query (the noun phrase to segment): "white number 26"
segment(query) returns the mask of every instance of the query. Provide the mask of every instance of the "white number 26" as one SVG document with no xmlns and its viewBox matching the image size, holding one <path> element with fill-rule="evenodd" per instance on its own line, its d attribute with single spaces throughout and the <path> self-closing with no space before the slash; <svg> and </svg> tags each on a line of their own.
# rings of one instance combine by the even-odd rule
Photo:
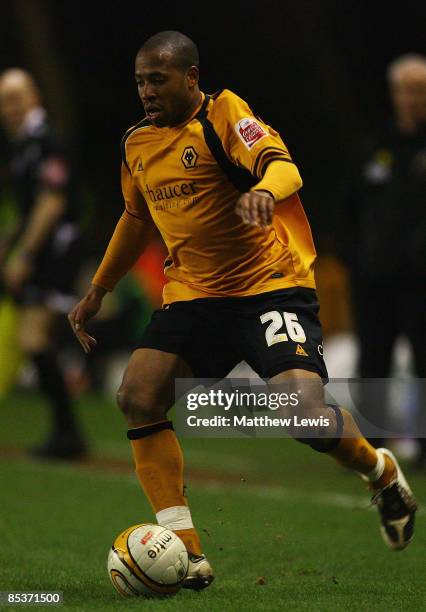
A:
<svg viewBox="0 0 426 612">
<path fill-rule="evenodd" d="M 265 332 L 265 337 L 268 347 L 280 342 L 288 341 L 288 337 L 293 341 L 299 343 L 304 343 L 306 340 L 306 335 L 301 325 L 298 321 L 297 314 L 284 311 L 282 315 L 279 311 L 271 311 L 261 315 L 260 319 L 262 323 L 270 322 Z M 285 326 L 287 333 L 278 333 Z"/>
</svg>

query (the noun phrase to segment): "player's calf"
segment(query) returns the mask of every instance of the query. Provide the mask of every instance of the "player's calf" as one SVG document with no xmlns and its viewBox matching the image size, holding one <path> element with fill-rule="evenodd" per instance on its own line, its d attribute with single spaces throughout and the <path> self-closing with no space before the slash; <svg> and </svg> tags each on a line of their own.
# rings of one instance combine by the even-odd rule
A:
<svg viewBox="0 0 426 612">
<path fill-rule="evenodd" d="M 191 572 L 192 579 L 190 588 L 204 588 L 209 582 L 206 577 L 210 575 L 205 560 L 201 561 L 202 553 L 199 537 L 193 525 L 191 515 L 184 492 L 184 465 L 182 451 L 171 421 L 167 419 L 167 412 L 174 402 L 174 378 L 187 375 L 186 366 L 177 355 L 146 349 L 138 349 L 132 356 L 117 397 L 118 403 L 125 416 L 130 427 L 127 434 L 132 448 L 138 479 L 155 513 L 159 524 L 176 532 L 184 543 L 188 551 L 195 559 Z"/>
</svg>

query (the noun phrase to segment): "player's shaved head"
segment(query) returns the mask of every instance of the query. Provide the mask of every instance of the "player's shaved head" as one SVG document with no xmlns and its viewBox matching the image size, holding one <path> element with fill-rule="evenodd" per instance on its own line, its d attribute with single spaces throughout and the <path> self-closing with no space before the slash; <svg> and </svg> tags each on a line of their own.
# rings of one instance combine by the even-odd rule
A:
<svg viewBox="0 0 426 612">
<path fill-rule="evenodd" d="M 38 88 L 32 76 L 25 70 L 18 68 L 10 68 L 0 74 L 0 117 L 7 131 L 14 133 L 18 130 L 28 112 L 33 108 L 40 104 L 40 97 Z"/>
<path fill-rule="evenodd" d="M 11 90 L 11 89 L 29 92 L 35 95 L 38 95 L 38 89 L 32 76 L 25 70 L 18 68 L 10 68 L 1 73 L 0 74 L 0 91 Z"/>
<path fill-rule="evenodd" d="M 197 47 L 193 41 L 188 36 L 176 31 L 162 31 L 149 38 L 138 51 L 138 56 L 147 53 L 158 53 L 159 57 L 169 56 L 170 61 L 180 68 L 185 70 L 193 66 L 199 66 L 199 55 Z"/>
<path fill-rule="evenodd" d="M 411 132 L 426 124 L 426 57 L 418 54 L 406 54 L 393 61 L 389 66 L 387 71 L 387 75 L 390 88 L 391 97 L 395 112 L 397 122 L 403 131 Z"/>
<path fill-rule="evenodd" d="M 393 61 L 388 67 L 387 74 L 388 79 L 391 84 L 396 83 L 407 77 L 415 78 L 426 81 L 426 57 L 419 54 L 406 54 Z"/>
</svg>

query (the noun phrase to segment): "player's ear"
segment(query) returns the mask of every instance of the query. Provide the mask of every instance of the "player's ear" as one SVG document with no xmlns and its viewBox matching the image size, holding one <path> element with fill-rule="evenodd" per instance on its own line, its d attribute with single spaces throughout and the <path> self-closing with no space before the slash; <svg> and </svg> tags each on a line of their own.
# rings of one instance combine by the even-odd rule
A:
<svg viewBox="0 0 426 612">
<path fill-rule="evenodd" d="M 199 79 L 199 70 L 197 66 L 194 65 L 189 68 L 187 72 L 187 76 L 186 76 L 189 87 L 193 87 L 198 83 Z"/>
</svg>

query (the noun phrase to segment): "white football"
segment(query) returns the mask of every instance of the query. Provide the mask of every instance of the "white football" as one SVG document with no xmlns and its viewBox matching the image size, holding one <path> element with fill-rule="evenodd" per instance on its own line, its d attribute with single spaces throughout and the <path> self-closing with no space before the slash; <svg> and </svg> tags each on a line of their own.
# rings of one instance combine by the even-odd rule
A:
<svg viewBox="0 0 426 612">
<path fill-rule="evenodd" d="M 108 555 L 108 572 L 113 585 L 120 594 L 126 597 L 139 596 L 146 596 L 150 597 L 172 595 L 179 591 L 188 572 L 188 556 L 185 546 L 180 538 L 172 531 L 158 525 L 146 523 L 130 527 L 117 536 Z"/>
</svg>

